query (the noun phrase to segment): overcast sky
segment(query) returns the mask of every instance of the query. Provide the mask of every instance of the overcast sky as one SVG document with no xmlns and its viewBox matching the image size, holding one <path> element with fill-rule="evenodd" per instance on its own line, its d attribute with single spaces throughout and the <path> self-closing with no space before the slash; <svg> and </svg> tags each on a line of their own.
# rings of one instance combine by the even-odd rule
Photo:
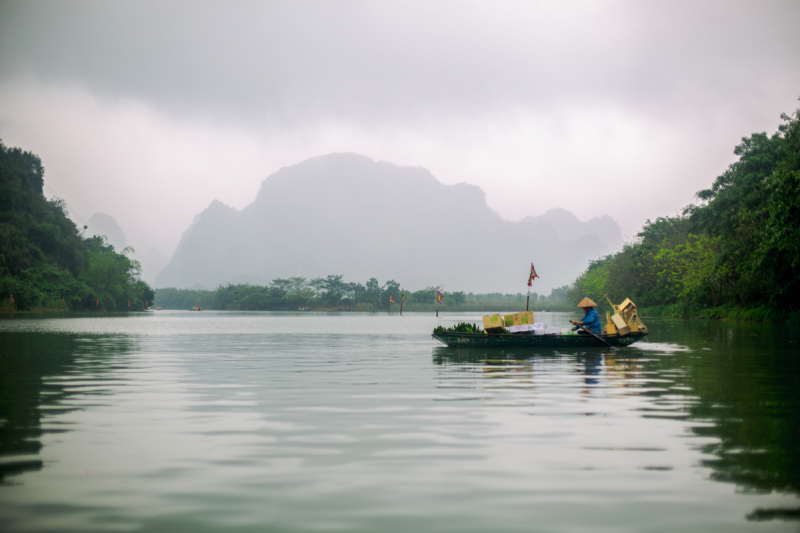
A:
<svg viewBox="0 0 800 533">
<path fill-rule="evenodd" d="M 781 114 L 800 107 L 800 1 L 783 2 L 599 2 L 297 2 L 0 2 L 0 136 L 5 144 L 31 150 L 43 158 L 48 192 L 64 198 L 75 213 L 86 218 L 98 210 L 115 216 L 131 244 L 141 250 L 155 246 L 168 256 L 193 218 L 215 198 L 239 209 L 252 202 L 262 180 L 277 169 L 329 152 L 353 152 L 402 165 L 426 167 L 443 183 L 467 182 L 482 187 L 492 208 L 509 221 L 562 206 L 584 220 L 610 213 L 630 237 L 648 218 L 675 214 L 734 160 L 733 149 L 743 135 L 777 129 Z M 414 198 L 387 199 L 387 208 L 398 209 Z"/>
</svg>

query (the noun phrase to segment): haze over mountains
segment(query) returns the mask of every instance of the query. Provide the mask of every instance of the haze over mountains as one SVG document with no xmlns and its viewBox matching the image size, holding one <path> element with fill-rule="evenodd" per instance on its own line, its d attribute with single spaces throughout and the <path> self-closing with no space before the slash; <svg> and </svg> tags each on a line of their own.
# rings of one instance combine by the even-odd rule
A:
<svg viewBox="0 0 800 533">
<path fill-rule="evenodd" d="M 399 166 L 350 153 L 333 153 L 283 168 L 265 179 L 253 203 L 239 211 L 215 201 L 195 218 L 184 234 L 167 267 L 155 277 L 156 287 L 210 288 L 229 283 L 268 284 L 272 279 L 299 276 L 310 278 L 342 273 L 346 281 L 364 282 L 374 276 L 382 283 L 392 278 L 411 290 L 441 284 L 448 290 L 475 292 L 524 292 L 530 261 L 535 262 L 540 277 L 533 289 L 541 293 L 572 282 L 590 261 L 622 245 L 621 229 L 609 215 L 582 222 L 560 208 L 517 222 L 505 221 L 488 207 L 482 189 L 468 184 L 442 185 L 424 168 Z"/>
<path fill-rule="evenodd" d="M 121 253 L 128 244 L 125 234 L 115 218 L 110 215 L 100 212 L 94 213 L 87 221 L 70 210 L 69 215 L 78 227 L 87 226 L 84 232 L 86 236 L 98 235 L 105 236 L 108 243 L 114 246 L 115 250 Z M 137 249 L 131 257 L 139 261 L 142 267 L 142 279 L 149 283 L 153 284 L 157 273 L 164 269 L 169 260 L 157 248 L 151 247 L 143 252 Z"/>
<path fill-rule="evenodd" d="M 127 241 L 126 236 L 114 217 L 106 214 L 98 212 L 93 214 L 85 223 L 86 227 L 85 234 L 89 236 L 94 235 L 101 235 L 106 237 L 108 243 L 114 246 L 115 250 L 121 253 L 127 245 Z"/>
</svg>

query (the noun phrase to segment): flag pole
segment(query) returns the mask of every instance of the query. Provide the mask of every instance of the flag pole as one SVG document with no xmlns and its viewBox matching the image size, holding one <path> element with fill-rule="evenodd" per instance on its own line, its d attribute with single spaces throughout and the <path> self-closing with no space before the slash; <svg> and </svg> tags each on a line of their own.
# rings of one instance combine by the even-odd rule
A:
<svg viewBox="0 0 800 533">
<path fill-rule="evenodd" d="M 526 312 L 529 312 L 530 288 L 531 290 L 532 283 L 538 276 L 535 271 L 534 263 L 531 263 L 531 270 L 527 284 L 528 286 L 528 292 L 526 304 Z"/>
</svg>

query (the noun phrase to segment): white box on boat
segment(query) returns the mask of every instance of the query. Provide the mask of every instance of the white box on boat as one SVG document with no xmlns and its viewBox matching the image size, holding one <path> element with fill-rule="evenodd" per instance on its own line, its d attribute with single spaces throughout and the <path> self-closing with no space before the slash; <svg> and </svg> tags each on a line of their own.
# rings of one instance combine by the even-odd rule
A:
<svg viewBox="0 0 800 533">
<path fill-rule="evenodd" d="M 548 326 L 547 323 L 536 323 L 532 324 L 532 330 L 534 335 L 544 335 L 546 331 Z"/>
<path fill-rule="evenodd" d="M 516 333 L 529 332 L 534 331 L 534 325 L 532 324 L 527 324 L 525 325 L 510 326 L 506 328 L 512 333 Z"/>
</svg>

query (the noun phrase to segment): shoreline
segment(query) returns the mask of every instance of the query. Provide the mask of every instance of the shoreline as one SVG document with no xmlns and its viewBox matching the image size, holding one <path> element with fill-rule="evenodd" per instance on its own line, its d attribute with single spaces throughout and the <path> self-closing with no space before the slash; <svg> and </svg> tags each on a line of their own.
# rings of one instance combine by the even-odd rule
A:
<svg viewBox="0 0 800 533">
<path fill-rule="evenodd" d="M 653 306 L 645 308 L 640 308 L 639 313 L 642 318 L 677 318 L 707 320 L 716 320 L 772 324 L 784 324 L 800 320 L 800 310 L 785 312 L 780 312 L 764 305 L 756 307 L 748 307 L 728 305 L 706 308 L 695 308 L 679 303 L 661 306 Z"/>
</svg>

